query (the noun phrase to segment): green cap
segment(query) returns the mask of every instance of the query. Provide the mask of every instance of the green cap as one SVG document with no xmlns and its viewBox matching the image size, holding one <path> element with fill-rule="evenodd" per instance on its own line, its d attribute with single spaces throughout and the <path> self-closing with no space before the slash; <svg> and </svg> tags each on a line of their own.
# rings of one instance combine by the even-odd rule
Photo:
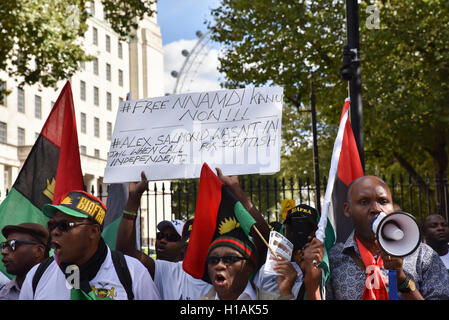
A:
<svg viewBox="0 0 449 320">
<path fill-rule="evenodd" d="M 102 226 L 106 212 L 106 207 L 103 202 L 96 197 L 90 194 L 83 191 L 71 191 L 65 196 L 59 205 L 47 204 L 43 206 L 43 213 L 47 216 L 51 218 L 55 215 L 58 210 L 68 215 L 81 218 L 90 218 L 94 221 Z"/>
</svg>

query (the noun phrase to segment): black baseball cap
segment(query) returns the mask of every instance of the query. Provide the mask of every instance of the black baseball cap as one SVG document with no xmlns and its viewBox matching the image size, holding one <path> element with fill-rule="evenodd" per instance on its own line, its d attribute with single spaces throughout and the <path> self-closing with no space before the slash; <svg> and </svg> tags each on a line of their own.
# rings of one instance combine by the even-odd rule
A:
<svg viewBox="0 0 449 320">
<path fill-rule="evenodd" d="M 291 221 L 292 217 L 307 217 L 307 219 L 311 224 L 316 225 L 318 224 L 318 218 L 319 220 L 318 212 L 316 209 L 308 205 L 304 204 L 301 204 L 287 210 L 287 215 L 285 221 L 284 219 L 284 224 L 289 224 Z"/>
</svg>

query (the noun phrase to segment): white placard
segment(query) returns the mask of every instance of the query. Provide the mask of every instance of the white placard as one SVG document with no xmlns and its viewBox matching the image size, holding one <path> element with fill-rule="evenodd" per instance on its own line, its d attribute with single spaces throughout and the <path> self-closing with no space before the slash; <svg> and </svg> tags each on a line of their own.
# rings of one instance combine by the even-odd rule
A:
<svg viewBox="0 0 449 320">
<path fill-rule="evenodd" d="M 199 177 L 203 163 L 207 163 L 212 169 L 220 168 L 225 175 L 234 175 L 258 173 L 273 173 L 280 170 L 280 155 L 283 88 L 277 87 L 264 87 L 181 94 L 121 102 L 118 111 L 103 181 L 109 183 L 139 181 L 141 171 L 145 172 L 148 180 L 167 180 Z"/>
<path fill-rule="evenodd" d="M 277 255 L 280 255 L 290 261 L 292 256 L 293 248 L 293 244 L 284 236 L 278 232 L 274 231 L 270 231 L 269 245 Z M 280 275 L 272 269 L 277 260 L 271 253 L 269 249 L 267 252 L 267 256 L 264 268 L 264 273 L 269 274 Z"/>
</svg>

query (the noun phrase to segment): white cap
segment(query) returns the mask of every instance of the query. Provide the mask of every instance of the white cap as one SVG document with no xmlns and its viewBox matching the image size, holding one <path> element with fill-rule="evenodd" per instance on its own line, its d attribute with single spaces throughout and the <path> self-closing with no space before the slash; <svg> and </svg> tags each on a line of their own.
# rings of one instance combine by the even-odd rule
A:
<svg viewBox="0 0 449 320">
<path fill-rule="evenodd" d="M 157 226 L 158 230 L 160 230 L 160 231 L 166 227 L 170 227 L 174 228 L 179 235 L 180 236 L 182 237 L 182 232 L 184 224 L 184 222 L 180 220 L 171 220 L 173 221 L 163 220 L 165 221 L 161 221 Z"/>
</svg>

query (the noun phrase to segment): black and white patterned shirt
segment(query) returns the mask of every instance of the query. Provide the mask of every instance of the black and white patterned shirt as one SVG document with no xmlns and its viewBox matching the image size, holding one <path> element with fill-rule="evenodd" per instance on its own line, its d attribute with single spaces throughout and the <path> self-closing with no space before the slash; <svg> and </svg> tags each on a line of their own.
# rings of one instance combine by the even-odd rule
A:
<svg viewBox="0 0 449 320">
<path fill-rule="evenodd" d="M 336 243 L 329 252 L 330 272 L 330 277 L 326 287 L 326 300 L 360 300 L 362 296 L 367 277 L 348 253 L 349 250 L 354 250 L 359 257 L 360 255 L 354 236 L 354 231 L 345 243 Z M 445 300 L 449 299 L 449 275 L 443 263 L 437 253 L 428 245 L 421 243 L 415 252 L 404 258 L 403 263 L 403 269 L 406 275 L 408 275 L 416 282 L 416 287 L 420 292 L 424 299 L 435 300 Z M 387 283 L 388 279 L 388 270 L 383 268 L 381 270 L 385 282 Z M 399 291 L 399 299 L 401 299 L 401 294 Z"/>
</svg>

